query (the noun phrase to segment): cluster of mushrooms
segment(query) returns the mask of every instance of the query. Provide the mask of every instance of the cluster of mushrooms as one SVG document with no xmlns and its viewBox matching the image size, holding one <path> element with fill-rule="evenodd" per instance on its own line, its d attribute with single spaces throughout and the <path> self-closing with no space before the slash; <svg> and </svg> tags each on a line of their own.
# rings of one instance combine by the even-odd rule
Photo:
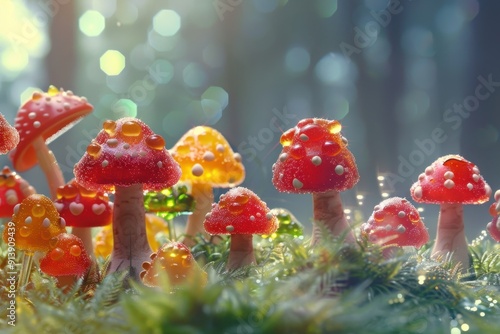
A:
<svg viewBox="0 0 500 334">
<path fill-rule="evenodd" d="M 45 92 L 36 92 L 19 110 L 13 128 L 0 116 L 0 154 L 10 153 L 13 168 L 4 167 L 0 179 L 0 216 L 9 219 L 3 234 L 4 241 L 15 240 L 15 247 L 24 254 L 18 287 L 26 287 L 34 258 L 42 272 L 55 277 L 62 288 L 71 287 L 75 280 L 87 275 L 97 256 L 110 256 L 107 274 L 126 270 L 130 278 L 155 287 L 166 277 L 173 286 L 194 280 L 203 286 L 207 281 L 206 273 L 199 267 L 190 251 L 198 236 L 231 235 L 231 246 L 226 268 L 232 270 L 255 263 L 252 234 L 271 236 L 285 230 L 296 236 L 301 234 L 302 226 L 284 209 L 270 209 L 252 190 L 237 186 L 244 181 L 245 171 L 240 154 L 234 152 L 222 134 L 208 126 L 197 126 L 187 132 L 170 150 L 165 149 L 165 140 L 137 118 L 124 118 L 104 121 L 103 127 L 74 168 L 74 179 L 66 183 L 54 156 L 46 145 L 94 110 L 85 98 L 52 86 Z M 313 200 L 313 231 L 311 243 L 315 246 L 321 243 L 323 230 L 334 236 L 343 236 L 345 242 L 355 243 L 358 238 L 389 247 L 421 246 L 429 242 L 429 235 L 416 208 L 406 198 L 392 197 L 381 202 L 361 228 L 360 236 L 356 236 L 344 213 L 340 192 L 353 188 L 359 179 L 355 158 L 347 148 L 348 142 L 341 134 L 341 124 L 335 120 L 308 118 L 282 134 L 280 141 L 283 148 L 273 168 L 273 183 L 278 191 L 292 193 L 311 193 Z M 425 170 L 411 188 L 411 196 L 416 202 L 441 204 L 441 208 L 433 256 L 449 255 L 466 270 L 470 265 L 463 225 L 462 204 L 483 204 L 490 199 L 491 190 L 475 165 L 458 155 L 449 155 L 440 158 Z M 146 211 L 159 211 L 160 205 L 149 205 L 156 210 L 145 210 L 145 191 L 160 192 L 179 184 L 188 184 L 195 207 L 188 219 L 185 234 L 181 240 L 159 244 L 154 235 L 165 230 L 167 225 L 161 217 Z M 16 173 L 28 170 L 38 164 L 46 176 L 50 191 L 50 198 L 38 193 Z M 500 242 L 500 190 L 489 212 L 495 217 L 487 227 L 493 239 Z M 213 187 L 231 188 L 214 204 Z M 103 228 L 93 240 L 91 232 L 93 226 Z M 66 227 L 72 227 L 71 234 L 67 233 Z M 114 194 L 112 203 L 108 194 Z"/>
</svg>

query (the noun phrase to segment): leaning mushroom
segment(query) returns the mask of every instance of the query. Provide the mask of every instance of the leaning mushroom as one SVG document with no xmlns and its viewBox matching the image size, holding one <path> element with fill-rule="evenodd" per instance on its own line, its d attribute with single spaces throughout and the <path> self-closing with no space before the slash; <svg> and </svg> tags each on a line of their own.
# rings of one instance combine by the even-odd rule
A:
<svg viewBox="0 0 500 334">
<path fill-rule="evenodd" d="M 18 146 L 10 155 L 15 170 L 22 172 L 34 167 L 38 162 L 47 179 L 52 198 L 56 197 L 56 189 L 65 184 L 62 173 L 52 152 L 48 149 L 47 145 L 78 122 L 85 116 L 92 112 L 93 108 L 84 97 L 78 97 L 70 91 L 62 91 L 50 85 L 47 93 L 35 92 L 30 100 L 25 103 L 19 110 L 15 122 L 15 127 L 19 133 L 20 139 Z"/>
<path fill-rule="evenodd" d="M 189 216 L 186 228 L 186 237 L 183 242 L 190 247 L 194 244 L 193 237 L 200 233 L 205 234 L 203 227 L 203 221 L 206 213 L 210 211 L 213 200 L 213 187 L 219 187 L 224 188 L 233 187 L 243 182 L 245 175 L 245 171 L 239 154 L 233 152 L 229 144 L 220 132 L 214 129 L 206 126 L 197 126 L 186 133 L 175 145 L 170 151 L 173 157 L 179 164 L 182 170 L 181 182 L 190 182 L 192 185 L 192 195 L 195 201 L 195 208 L 193 214 Z"/>
<path fill-rule="evenodd" d="M 17 130 L 9 124 L 2 114 L 0 112 L 0 154 L 5 154 L 13 149 L 18 145 L 19 141 L 19 135 Z"/>
<path fill-rule="evenodd" d="M 145 227 L 144 190 L 160 190 L 171 186 L 177 182 L 181 172 L 179 167 L 165 148 L 165 143 L 163 138 L 155 133 L 144 123 L 138 119 L 126 117 L 115 121 L 104 121 L 103 128 L 89 145 L 85 154 L 75 166 L 74 171 L 77 182 L 83 186 L 94 191 L 114 192 L 113 223 L 113 233 L 114 247 L 108 272 L 112 273 L 121 270 L 128 270 L 131 278 L 137 280 L 143 262 L 147 260 L 152 252 L 147 240 Z"/>
<path fill-rule="evenodd" d="M 438 159 L 425 169 L 425 173 L 420 174 L 417 181 L 411 186 L 411 194 L 414 200 L 421 203 L 427 203 L 440 204 L 440 211 L 438 222 L 436 240 L 432 252 L 432 256 L 444 256 L 451 253 L 451 260 L 456 263 L 461 263 L 464 272 L 470 268 L 470 261 L 468 253 L 468 248 L 465 236 L 463 218 L 463 204 L 481 204 L 487 201 L 491 194 L 491 189 L 480 174 L 477 166 L 458 155 L 446 155 Z"/>
<path fill-rule="evenodd" d="M 494 241 L 500 242 L 500 218 L 499 220 L 500 212 L 500 190 L 497 190 L 494 195 L 495 203 L 493 203 L 490 207 L 490 214 L 493 216 L 493 220 L 487 224 L 487 229 L 491 236 Z"/>
<path fill-rule="evenodd" d="M 0 176 L 0 218 L 9 218 L 12 216 L 14 207 L 28 196 L 36 192 L 32 186 L 15 172 L 11 171 L 9 167 L 5 166 L 2 170 Z"/>
<path fill-rule="evenodd" d="M 296 127 L 290 129 L 283 134 L 280 139 L 283 149 L 277 161 L 273 166 L 273 183 L 278 191 L 293 193 L 312 193 L 313 201 L 313 228 L 312 245 L 316 244 L 321 238 L 321 226 L 327 229 L 334 237 L 345 233 L 345 241 L 354 242 L 354 236 L 344 214 L 340 192 L 350 189 L 358 182 L 359 178 L 357 167 L 353 156 L 347 148 L 347 141 L 341 134 L 341 125 L 338 121 L 315 118 L 308 118 L 299 121 Z"/>
<path fill-rule="evenodd" d="M 369 218 L 367 222 L 361 225 L 361 235 L 371 242 L 383 245 L 392 245 L 400 247 L 409 246 L 420 248 L 429 241 L 429 235 L 427 230 L 423 223 L 417 210 L 410 202 L 403 198 L 397 197 L 393 197 L 385 200 L 375 206 L 372 214 Z"/>
<path fill-rule="evenodd" d="M 271 212 L 267 206 L 257 195 L 247 188 L 241 187 L 236 187 L 221 195 L 219 203 L 213 205 L 212 209 L 206 216 L 204 224 L 205 229 L 208 233 L 217 235 L 222 234 L 231 235 L 230 253 L 226 267 L 229 271 L 257 263 L 253 251 L 252 234 L 264 234 L 269 235 L 275 232 L 278 227 L 278 220 Z"/>
<path fill-rule="evenodd" d="M 85 276 L 89 269 L 92 262 L 90 257 L 86 251 L 82 241 L 76 236 L 72 234 L 62 233 L 55 238 L 57 239 L 53 244 L 51 249 L 40 261 L 40 270 L 46 274 L 55 277 L 57 280 L 57 286 L 65 291 L 69 291 L 76 281 L 76 280 Z"/>
</svg>

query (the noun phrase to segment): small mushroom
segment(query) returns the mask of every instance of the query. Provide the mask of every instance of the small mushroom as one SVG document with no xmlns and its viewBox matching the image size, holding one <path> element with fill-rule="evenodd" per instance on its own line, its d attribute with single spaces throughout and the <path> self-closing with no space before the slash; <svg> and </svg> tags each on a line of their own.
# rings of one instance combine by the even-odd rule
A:
<svg viewBox="0 0 500 334">
<path fill-rule="evenodd" d="M 465 238 L 463 216 L 463 204 L 483 204 L 490 198 L 491 189 L 480 174 L 478 167 L 459 155 L 447 155 L 439 158 L 431 164 L 412 186 L 410 191 L 413 199 L 417 202 L 424 203 L 440 204 L 440 213 L 438 219 L 437 234 L 435 243 L 432 252 L 432 256 L 444 256 L 451 253 L 451 260 L 456 263 L 461 263 L 463 272 L 468 271 L 470 264 L 467 242 Z"/>
<path fill-rule="evenodd" d="M 487 229 L 491 236 L 493 240 L 497 241 L 495 242 L 500 242 L 500 218 L 499 220 L 500 212 L 500 190 L 497 190 L 494 195 L 495 202 L 491 205 L 489 210 L 491 215 L 493 216 L 493 220 L 487 224 Z"/>
<path fill-rule="evenodd" d="M 2 113 L 0 113 L 0 154 L 6 154 L 17 146 L 19 142 L 19 136 L 18 131 L 7 122 Z"/>
<path fill-rule="evenodd" d="M 28 196 L 35 193 L 36 191 L 32 186 L 15 172 L 11 171 L 9 167 L 5 166 L 2 170 L 0 176 L 0 218 L 9 218 L 12 216 L 14 207 Z"/>
<path fill-rule="evenodd" d="M 253 234 L 264 234 L 269 235 L 275 232 L 278 227 L 278 220 L 271 212 L 267 206 L 257 195 L 247 188 L 241 187 L 236 187 L 221 196 L 219 201 L 206 216 L 204 224 L 205 230 L 209 233 L 213 235 L 223 234 L 231 236 L 231 241 L 229 257 L 226 267 L 229 270 L 234 270 L 244 266 L 255 264 L 256 262 L 253 250 L 252 237 Z"/>
<path fill-rule="evenodd" d="M 270 211 L 277 218 L 278 222 L 278 227 L 276 231 L 270 235 L 262 235 L 262 238 L 270 240 L 281 240 L 286 236 L 290 236 L 296 239 L 300 239 L 300 240 L 304 238 L 304 227 L 298 220 L 289 210 L 282 208 L 274 208 Z"/>
<path fill-rule="evenodd" d="M 283 133 L 280 139 L 283 149 L 277 161 L 273 166 L 273 184 L 278 191 L 292 193 L 312 193 L 313 201 L 313 228 L 312 245 L 316 244 L 321 237 L 321 230 L 320 226 L 324 226 L 334 237 L 346 233 L 345 240 L 349 242 L 354 242 L 355 238 L 344 214 L 340 192 L 353 188 L 359 179 L 357 167 L 353 156 L 347 147 L 347 142 L 341 134 L 341 125 L 339 121 L 316 118 L 308 118 L 299 121 L 297 125 Z"/>
</svg>

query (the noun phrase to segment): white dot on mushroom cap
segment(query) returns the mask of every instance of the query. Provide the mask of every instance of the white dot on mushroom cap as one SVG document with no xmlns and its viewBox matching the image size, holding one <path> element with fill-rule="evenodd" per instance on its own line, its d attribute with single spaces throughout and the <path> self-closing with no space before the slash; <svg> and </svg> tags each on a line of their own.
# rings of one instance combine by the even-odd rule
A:
<svg viewBox="0 0 500 334">
<path fill-rule="evenodd" d="M 455 183 L 451 180 L 449 179 L 444 182 L 444 186 L 448 189 L 452 189 L 455 185 Z"/>
<path fill-rule="evenodd" d="M 309 139 L 309 137 L 307 135 L 303 134 L 302 133 L 299 137 L 300 140 L 306 142 L 304 141 L 308 141 Z"/>
<path fill-rule="evenodd" d="M 473 189 L 473 185 L 471 183 L 467 183 L 467 187 L 470 191 L 471 190 Z"/>
<path fill-rule="evenodd" d="M 36 118 L 36 113 L 34 112 L 30 112 L 28 115 L 29 119 L 33 119 Z"/>
<path fill-rule="evenodd" d="M 384 228 L 386 231 L 390 231 L 392 229 L 391 225 L 388 224 L 384 226 Z"/>
<path fill-rule="evenodd" d="M 338 164 L 335 168 L 335 172 L 337 175 L 341 175 L 344 174 L 345 169 L 344 168 L 343 166 L 339 165 Z"/>
<path fill-rule="evenodd" d="M 294 178 L 292 182 L 293 187 L 297 189 L 301 189 L 303 187 L 303 183 L 299 180 L 296 178 Z"/>
<path fill-rule="evenodd" d="M 224 151 L 225 150 L 223 145 L 221 144 L 217 144 L 216 149 L 218 152 L 223 153 Z"/>
<path fill-rule="evenodd" d="M 48 228 L 50 225 L 50 220 L 48 218 L 44 218 L 43 223 L 42 221 L 42 225 L 44 228 Z"/>
<path fill-rule="evenodd" d="M 115 152 L 115 154 L 114 154 L 116 158 L 121 158 L 123 156 L 123 152 L 117 151 L 119 152 Z"/>
<path fill-rule="evenodd" d="M 404 218 L 406 215 L 404 211 L 399 211 L 398 214 L 399 219 L 400 218 Z"/>
<path fill-rule="evenodd" d="M 35 128 L 39 128 L 41 125 L 41 123 L 39 121 L 35 121 L 34 123 L 33 121 L 33 125 Z"/>
<path fill-rule="evenodd" d="M 495 202 L 496 200 L 497 202 L 500 198 L 500 190 L 497 190 L 494 195 Z"/>
<path fill-rule="evenodd" d="M 473 174 L 472 177 L 475 182 L 478 182 L 480 178 L 481 177 L 477 174 Z"/>
<path fill-rule="evenodd" d="M 255 216 L 252 215 L 248 218 L 252 221 L 255 221 Z"/>
<path fill-rule="evenodd" d="M 211 217 L 211 213 L 209 211 L 205 216 L 206 219 L 209 219 Z M 212 204 L 214 204 L 213 202 Z"/>
<path fill-rule="evenodd" d="M 266 219 L 268 219 L 269 220 L 273 218 L 273 214 L 269 212 L 269 213 L 266 214 Z"/>
<path fill-rule="evenodd" d="M 162 168 L 163 166 L 163 165 L 162 161 L 158 161 L 157 164 L 158 168 Z"/>
<path fill-rule="evenodd" d="M 348 140 L 344 137 L 342 135 L 341 139 L 342 141 L 346 146 L 348 144 Z"/>
<path fill-rule="evenodd" d="M 118 140 L 115 138 L 111 138 L 106 141 L 106 144 L 111 147 L 116 147 L 118 144 Z"/>
<path fill-rule="evenodd" d="M 288 158 L 288 154 L 287 153 L 283 153 L 279 156 L 279 160 L 282 162 L 283 162 Z"/>
<path fill-rule="evenodd" d="M 423 173 L 421 173 L 418 178 L 419 181 L 423 181 L 425 178 L 425 174 Z"/>
<path fill-rule="evenodd" d="M 396 231 L 400 233 L 404 233 L 406 230 L 406 228 L 402 225 L 400 223 L 396 229 Z"/>
<path fill-rule="evenodd" d="M 485 185 L 485 191 L 487 196 L 489 197 L 491 194 L 492 190 L 490 186 L 489 185 Z"/>
<path fill-rule="evenodd" d="M 373 210 L 376 211 L 380 210 L 380 206 L 379 205 L 375 205 Z"/>
<path fill-rule="evenodd" d="M 322 162 L 322 161 L 321 157 L 317 156 L 314 156 L 311 160 L 312 163 L 316 166 L 320 165 Z"/>
<path fill-rule="evenodd" d="M 261 213 L 256 213 L 256 217 L 260 218 L 261 217 Z"/>
<path fill-rule="evenodd" d="M 6 202 L 10 205 L 15 205 L 19 200 L 16 191 L 12 189 L 10 189 L 5 192 Z"/>
<path fill-rule="evenodd" d="M 61 228 L 65 228 L 66 226 L 66 222 L 64 218 L 62 217 L 60 217 L 59 224 L 60 222 L 60 226 Z"/>
<path fill-rule="evenodd" d="M 203 159 L 207 161 L 213 161 L 215 159 L 215 155 L 210 151 L 206 151 L 203 156 Z"/>
<path fill-rule="evenodd" d="M 123 150 L 124 149 L 126 150 L 130 148 L 130 145 L 127 143 L 126 142 L 123 146 Z"/>
<path fill-rule="evenodd" d="M 139 155 L 142 157 L 144 157 L 148 154 L 146 152 L 141 150 L 139 153 Z"/>
<path fill-rule="evenodd" d="M 478 174 L 480 174 L 480 172 L 477 166 L 474 166 L 472 169 L 473 173 Z"/>
<path fill-rule="evenodd" d="M 16 204 L 13 209 L 13 213 L 16 214 L 18 213 L 20 206 L 20 204 Z"/>
<path fill-rule="evenodd" d="M 108 160 L 103 160 L 101 164 L 102 167 L 107 167 L 109 164 Z"/>
<path fill-rule="evenodd" d="M 32 223 L 32 218 L 33 217 L 29 216 L 25 219 L 24 223 L 25 221 L 25 224 L 29 224 Z"/>
<path fill-rule="evenodd" d="M 453 179 L 454 175 L 454 173 L 450 171 L 448 171 L 444 173 L 444 178 L 447 179 Z"/>
<path fill-rule="evenodd" d="M 62 203 L 54 203 L 54 205 L 57 211 L 60 212 L 62 212 L 60 211 L 64 208 L 64 204 Z"/>
<path fill-rule="evenodd" d="M 427 167 L 425 170 L 425 174 L 427 175 L 430 175 L 434 173 L 434 171 L 433 167 L 429 167 L 431 166 Z"/>
<path fill-rule="evenodd" d="M 233 232 L 234 230 L 234 226 L 230 225 L 226 226 L 226 231 L 229 232 Z"/>
<path fill-rule="evenodd" d="M 281 173 L 279 175 L 279 180 L 281 181 L 283 179 L 284 175 L 285 174 Z"/>
<path fill-rule="evenodd" d="M 237 153 L 234 153 L 233 156 L 234 160 L 238 162 L 241 162 L 242 160 L 241 154 Z"/>
<path fill-rule="evenodd" d="M 64 103 L 63 106 L 65 110 L 69 110 L 70 108 L 70 104 L 68 103 Z"/>
<path fill-rule="evenodd" d="M 421 186 L 417 186 L 414 190 L 413 194 L 415 198 L 420 199 L 422 198 L 422 188 Z"/>
<path fill-rule="evenodd" d="M 204 169 L 203 168 L 200 164 L 196 164 L 192 166 L 191 173 L 195 176 L 199 177 L 200 176 L 204 173 Z"/>
</svg>

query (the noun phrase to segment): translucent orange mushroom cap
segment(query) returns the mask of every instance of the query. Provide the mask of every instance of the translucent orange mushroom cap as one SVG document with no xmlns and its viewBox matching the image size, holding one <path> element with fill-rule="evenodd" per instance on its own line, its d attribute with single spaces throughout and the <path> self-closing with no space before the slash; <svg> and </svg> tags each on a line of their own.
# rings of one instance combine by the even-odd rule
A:
<svg viewBox="0 0 500 334">
<path fill-rule="evenodd" d="M 188 181 L 192 183 L 200 183 L 207 184 L 213 187 L 220 187 L 224 188 L 236 186 L 243 182 L 245 175 L 245 170 L 241 161 L 241 157 L 238 153 L 234 153 L 229 144 L 222 134 L 213 128 L 206 126 L 198 126 L 191 129 L 185 134 L 179 140 L 170 151 L 172 155 L 181 167 L 182 171 L 181 181 Z"/>
<path fill-rule="evenodd" d="M 114 121 L 109 120 L 104 122 L 103 128 L 87 148 L 87 151 L 74 168 L 75 179 L 79 184 L 89 189 L 106 192 L 113 192 L 116 185 L 126 187 L 136 184 L 142 184 L 145 190 L 160 190 L 174 185 L 179 179 L 181 175 L 180 167 L 165 148 L 165 141 L 161 136 L 156 134 L 144 123 L 139 119 L 127 117 Z"/>
<path fill-rule="evenodd" d="M 85 275 L 91 264 L 91 260 L 85 249 L 84 245 L 80 238 L 72 234 L 63 233 L 58 235 L 53 243 L 52 248 L 40 261 L 40 270 L 45 273 L 51 276 L 76 276 L 81 277 Z"/>
<path fill-rule="evenodd" d="M 28 196 L 36 192 L 34 188 L 29 183 L 8 167 L 4 167 L 0 174 L 0 217 L 4 218 L 11 217 L 15 206 Z"/>
<path fill-rule="evenodd" d="M 0 154 L 5 154 L 13 149 L 18 145 L 20 138 L 17 130 L 9 124 L 2 114 L 0 112 Z"/>
<path fill-rule="evenodd" d="M 24 199 L 21 203 L 15 206 L 12 218 L 12 223 L 14 223 L 16 248 L 20 250 L 31 252 L 37 251 L 46 252 L 52 247 L 56 236 L 62 233 L 66 232 L 65 227 L 65 221 L 59 215 L 52 201 L 44 195 L 37 194 L 33 194 Z M 8 233 L 9 229 L 5 228 L 3 238 L 7 242 L 9 235 Z"/>
<path fill-rule="evenodd" d="M 199 282 L 201 286 L 205 286 L 207 282 L 207 273 L 202 270 L 196 262 L 189 249 L 183 244 L 179 242 L 171 242 L 164 245 L 155 253 L 151 255 L 151 262 L 143 262 L 143 270 L 140 274 L 143 283 L 147 286 L 152 287 L 156 287 L 160 285 L 160 279 L 162 271 L 168 277 L 169 283 L 174 287 L 187 282 L 195 281 Z"/>
</svg>

